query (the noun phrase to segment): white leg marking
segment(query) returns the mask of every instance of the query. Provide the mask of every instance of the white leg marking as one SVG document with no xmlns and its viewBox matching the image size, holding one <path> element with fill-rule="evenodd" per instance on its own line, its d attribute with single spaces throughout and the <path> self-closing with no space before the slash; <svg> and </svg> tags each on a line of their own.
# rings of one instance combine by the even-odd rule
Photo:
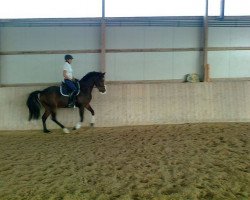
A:
<svg viewBox="0 0 250 200">
<path fill-rule="evenodd" d="M 80 129 L 82 125 L 82 123 L 80 122 L 78 122 L 75 127 L 76 129 Z"/>
<path fill-rule="evenodd" d="M 95 122 L 95 117 L 96 116 L 92 115 L 91 122 L 91 124 L 94 124 Z"/>
<path fill-rule="evenodd" d="M 67 128 L 63 128 L 63 132 L 66 133 L 70 133 L 70 132 Z"/>
</svg>

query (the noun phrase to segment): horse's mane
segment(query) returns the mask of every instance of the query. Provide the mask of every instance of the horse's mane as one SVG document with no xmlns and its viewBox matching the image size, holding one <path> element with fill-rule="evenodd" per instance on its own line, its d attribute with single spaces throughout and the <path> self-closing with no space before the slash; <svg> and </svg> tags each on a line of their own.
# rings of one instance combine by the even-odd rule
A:
<svg viewBox="0 0 250 200">
<path fill-rule="evenodd" d="M 92 71 L 92 72 L 87 73 L 81 80 L 81 81 L 85 81 L 90 78 L 97 76 L 101 74 L 101 72 Z"/>
</svg>

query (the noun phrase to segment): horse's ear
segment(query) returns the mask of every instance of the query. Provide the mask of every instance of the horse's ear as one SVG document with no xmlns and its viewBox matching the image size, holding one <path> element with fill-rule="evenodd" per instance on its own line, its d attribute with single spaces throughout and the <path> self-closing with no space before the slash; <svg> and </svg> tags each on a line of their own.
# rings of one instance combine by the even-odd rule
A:
<svg viewBox="0 0 250 200">
<path fill-rule="evenodd" d="M 101 74 L 103 74 L 103 76 L 104 76 L 106 72 L 105 72 Z"/>
</svg>

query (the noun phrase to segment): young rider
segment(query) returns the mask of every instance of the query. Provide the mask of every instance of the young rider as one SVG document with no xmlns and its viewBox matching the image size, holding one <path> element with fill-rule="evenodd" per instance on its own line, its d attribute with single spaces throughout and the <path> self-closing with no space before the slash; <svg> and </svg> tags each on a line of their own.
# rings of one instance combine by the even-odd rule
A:
<svg viewBox="0 0 250 200">
<path fill-rule="evenodd" d="M 65 60 L 65 63 L 63 67 L 63 75 L 65 84 L 70 88 L 72 92 L 71 92 L 69 96 L 68 107 L 73 107 L 75 106 L 75 102 L 77 91 L 77 89 L 74 82 L 75 82 L 75 79 L 73 75 L 73 70 L 71 64 L 73 60 L 73 59 L 72 55 L 66 55 L 64 56 Z"/>
</svg>

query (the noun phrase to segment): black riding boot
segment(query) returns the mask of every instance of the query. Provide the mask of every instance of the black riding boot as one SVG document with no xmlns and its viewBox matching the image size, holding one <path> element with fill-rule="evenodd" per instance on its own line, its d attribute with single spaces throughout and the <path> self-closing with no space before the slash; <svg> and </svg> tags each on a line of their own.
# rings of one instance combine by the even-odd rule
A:
<svg viewBox="0 0 250 200">
<path fill-rule="evenodd" d="M 76 99 L 75 92 L 73 92 L 69 95 L 68 106 L 70 108 L 71 108 L 75 106 L 75 101 Z"/>
</svg>

